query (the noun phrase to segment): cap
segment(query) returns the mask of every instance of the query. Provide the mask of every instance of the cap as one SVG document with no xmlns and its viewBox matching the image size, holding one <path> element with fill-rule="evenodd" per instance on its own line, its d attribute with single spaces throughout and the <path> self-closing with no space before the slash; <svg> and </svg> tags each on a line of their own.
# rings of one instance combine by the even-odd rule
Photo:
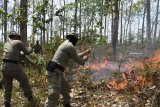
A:
<svg viewBox="0 0 160 107">
<path fill-rule="evenodd" d="M 79 34 L 74 33 L 70 33 L 66 35 L 66 39 L 67 38 L 71 36 L 74 37 L 78 40 L 79 40 L 78 35 Z"/>
<path fill-rule="evenodd" d="M 11 32 L 9 35 L 9 39 L 10 38 L 14 36 L 16 36 L 20 37 L 20 35 L 19 34 L 15 32 Z"/>
</svg>

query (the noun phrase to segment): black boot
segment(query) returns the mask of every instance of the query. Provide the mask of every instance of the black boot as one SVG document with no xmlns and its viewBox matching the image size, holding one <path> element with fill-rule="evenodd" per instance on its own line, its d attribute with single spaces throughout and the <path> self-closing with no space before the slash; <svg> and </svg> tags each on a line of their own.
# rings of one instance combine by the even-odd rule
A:
<svg viewBox="0 0 160 107">
<path fill-rule="evenodd" d="M 64 104 L 64 107 L 73 107 L 69 104 Z"/>
<path fill-rule="evenodd" d="M 11 102 L 5 102 L 5 107 L 12 107 L 10 103 Z"/>
</svg>

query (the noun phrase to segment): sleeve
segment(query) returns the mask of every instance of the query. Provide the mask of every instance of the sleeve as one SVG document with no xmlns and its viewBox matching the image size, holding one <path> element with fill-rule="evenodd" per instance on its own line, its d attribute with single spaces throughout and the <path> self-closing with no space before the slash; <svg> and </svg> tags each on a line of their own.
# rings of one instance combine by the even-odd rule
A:
<svg viewBox="0 0 160 107">
<path fill-rule="evenodd" d="M 85 64 L 85 60 L 78 55 L 75 48 L 73 47 L 69 47 L 68 49 L 68 53 L 71 59 L 72 59 L 76 62 L 81 65 L 84 65 Z"/>
<path fill-rule="evenodd" d="M 19 44 L 20 51 L 24 52 L 25 55 L 27 55 L 31 54 L 33 49 L 31 48 L 32 49 L 27 49 L 24 44 L 20 41 Z"/>
</svg>

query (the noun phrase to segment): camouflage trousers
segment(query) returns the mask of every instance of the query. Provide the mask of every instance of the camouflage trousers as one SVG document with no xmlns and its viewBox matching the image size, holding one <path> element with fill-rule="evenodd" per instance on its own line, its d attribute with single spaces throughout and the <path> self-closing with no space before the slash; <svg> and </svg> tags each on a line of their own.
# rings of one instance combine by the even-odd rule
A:
<svg viewBox="0 0 160 107">
<path fill-rule="evenodd" d="M 24 94 L 25 97 L 27 98 L 32 97 L 32 93 L 31 88 L 29 84 L 27 76 L 23 71 L 22 65 L 18 64 L 8 63 L 3 63 L 2 66 L 3 81 L 4 83 L 4 101 L 7 102 L 11 102 L 12 91 L 13 79 L 16 79 L 20 84 L 23 90 Z"/>
<path fill-rule="evenodd" d="M 70 98 L 71 100 L 69 93 L 71 92 L 69 84 L 66 79 L 64 75 L 60 70 L 57 69 L 53 72 L 47 71 L 48 73 L 47 77 L 48 83 L 48 97 L 45 103 L 44 107 L 56 107 L 58 103 L 58 100 L 61 93 L 63 97 L 63 103 L 66 104 L 70 104 Z"/>
</svg>

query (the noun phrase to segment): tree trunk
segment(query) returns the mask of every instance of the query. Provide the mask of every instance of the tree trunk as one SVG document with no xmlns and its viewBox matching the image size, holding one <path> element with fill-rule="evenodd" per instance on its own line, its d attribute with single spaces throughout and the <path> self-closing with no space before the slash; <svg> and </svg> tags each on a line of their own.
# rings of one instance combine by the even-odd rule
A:
<svg viewBox="0 0 160 107">
<path fill-rule="evenodd" d="M 65 34 L 64 36 L 65 30 L 65 11 L 66 9 L 64 7 L 63 15 L 63 39 L 65 38 Z M 66 5 L 65 0 L 64 1 L 64 6 Z"/>
<path fill-rule="evenodd" d="M 5 15 L 1 14 L 2 18 L 1 16 L 2 20 L 2 34 L 4 34 L 4 28 L 3 30 L 4 26 L 4 22 L 3 24 L 4 16 Z M 0 37 L 2 38 L 2 44 L 4 41 L 4 36 Z"/>
<path fill-rule="evenodd" d="M 102 39 L 103 35 L 102 36 L 103 23 L 103 0 L 101 0 L 101 2 L 100 9 L 101 7 L 100 11 L 101 9 L 100 20 L 100 39 Z"/>
<path fill-rule="evenodd" d="M 34 20 L 32 20 L 33 27 L 32 28 L 32 43 L 36 42 L 35 41 L 35 29 Z M 32 11 L 34 15 L 35 7 L 35 0 L 31 1 L 33 2 L 33 10 Z"/>
<path fill-rule="evenodd" d="M 122 19 L 123 15 L 123 2 L 121 2 L 121 29 L 120 33 L 121 31 L 120 36 L 120 44 L 122 44 L 123 32 L 123 19 L 122 21 L 123 17 Z"/>
<path fill-rule="evenodd" d="M 43 43 L 44 45 L 46 40 L 44 39 L 46 39 L 45 34 L 45 27 L 46 27 L 45 23 L 46 17 L 46 12 L 45 14 L 46 10 L 44 6 L 43 9 L 42 13 L 43 17 L 42 21 L 43 25 Z M 45 0 L 42 1 L 45 3 Z M 45 6 L 46 6 L 46 5 L 45 4 Z"/>
<path fill-rule="evenodd" d="M 22 18 L 22 20 L 20 20 L 20 34 L 22 38 L 22 43 L 23 41 L 25 45 L 26 44 L 27 38 L 27 10 L 28 4 L 28 0 L 21 0 L 20 7 L 21 8 L 20 15 Z"/>
<path fill-rule="evenodd" d="M 15 22 L 14 18 L 15 20 L 15 13 L 16 1 L 14 1 L 13 14 L 11 21 L 11 31 L 15 31 L 14 28 Z"/>
<path fill-rule="evenodd" d="M 81 38 L 81 29 L 82 17 L 81 18 L 82 12 L 82 4 L 81 0 L 80 1 L 80 12 L 79 10 L 80 14 L 79 17 L 79 21 L 80 25 L 79 28 L 80 40 Z"/>
<path fill-rule="evenodd" d="M 7 13 L 8 15 L 7 10 L 7 4 L 8 0 L 4 0 L 4 8 L 5 12 L 4 17 L 4 44 L 7 40 Z"/>
<path fill-rule="evenodd" d="M 104 32 L 104 36 L 107 36 L 109 35 L 106 35 L 107 29 L 107 16 L 105 16 L 105 21 Z"/>
<path fill-rule="evenodd" d="M 53 32 L 53 0 L 52 0 L 51 9 L 51 23 L 50 36 L 50 41 L 52 44 Z"/>
<path fill-rule="evenodd" d="M 146 31 L 147 35 L 147 40 L 148 44 L 147 42 L 148 45 L 148 49 L 151 42 L 151 25 L 150 12 L 150 0 L 146 0 L 147 4 L 146 2 L 147 15 L 147 33 Z"/>
<path fill-rule="evenodd" d="M 75 0 L 75 9 L 74 22 L 74 31 L 76 34 L 77 30 L 77 12 L 78 4 L 78 0 Z"/>
<path fill-rule="evenodd" d="M 144 10 L 143 17 L 142 28 L 141 41 L 142 45 L 144 42 L 144 24 L 146 11 L 146 1 L 144 1 Z"/>
<path fill-rule="evenodd" d="M 46 33 L 46 38 L 47 40 L 46 41 L 48 45 L 49 42 L 49 30 L 47 30 Z M 49 29 L 49 24 L 46 25 L 47 29 Z"/>
<path fill-rule="evenodd" d="M 116 49 L 118 36 L 118 32 L 119 20 L 119 6 L 118 8 L 119 2 L 118 4 L 119 0 L 115 0 L 113 4 L 113 18 L 112 22 L 113 20 L 112 25 L 113 23 L 112 28 L 112 52 L 113 58 L 112 56 L 113 60 L 116 60 Z"/>
<path fill-rule="evenodd" d="M 128 33 L 129 26 L 131 22 L 131 11 L 132 11 L 133 0 L 131 0 L 131 4 L 129 9 L 128 23 L 127 23 L 127 28 L 126 28 L 126 39 L 127 39 L 127 37 L 128 37 L 128 39 L 130 39 L 130 35 L 128 35 L 131 32 L 129 31 L 129 33 Z M 128 35 L 128 36 L 127 35 Z"/>
<path fill-rule="evenodd" d="M 158 0 L 157 3 L 157 8 L 156 13 L 155 24 L 154 37 L 154 44 L 156 40 L 157 29 L 158 21 L 159 9 L 159 2 L 160 0 Z"/>
</svg>

